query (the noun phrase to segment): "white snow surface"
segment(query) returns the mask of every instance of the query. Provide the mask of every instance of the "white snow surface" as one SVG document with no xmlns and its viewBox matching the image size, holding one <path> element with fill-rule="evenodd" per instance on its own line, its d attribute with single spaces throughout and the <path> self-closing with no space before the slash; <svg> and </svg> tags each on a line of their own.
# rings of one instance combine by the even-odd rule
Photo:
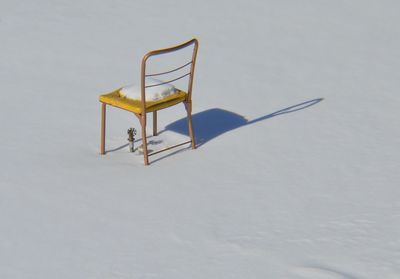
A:
<svg viewBox="0 0 400 279">
<path fill-rule="evenodd" d="M 392 0 L 370 1 L 226 0 L 222 1 L 52 0 L 24 1 L 0 0 L 0 82 L 1 86 L 0 135 L 0 278 L 85 278 L 126 279 L 134 278 L 168 279 L 260 278 L 333 279 L 400 278 L 400 112 L 400 2 Z M 141 57 L 148 51 L 177 44 L 197 36 L 200 42 L 193 94 L 194 126 L 199 147 L 195 150 L 184 148 L 151 157 L 151 165 L 145 168 L 142 157 L 128 152 L 126 129 L 140 126 L 134 114 L 113 108 L 107 110 L 107 155 L 99 156 L 100 126 L 100 104 L 97 96 L 139 79 Z M 159 113 L 160 136 L 149 138 L 151 150 L 187 139 L 184 107 L 177 106 Z"/>
</svg>

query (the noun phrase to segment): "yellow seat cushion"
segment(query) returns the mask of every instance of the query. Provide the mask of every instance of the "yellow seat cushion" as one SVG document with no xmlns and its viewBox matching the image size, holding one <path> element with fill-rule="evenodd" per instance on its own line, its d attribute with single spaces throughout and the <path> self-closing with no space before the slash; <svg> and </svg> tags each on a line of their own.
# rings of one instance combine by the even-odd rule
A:
<svg viewBox="0 0 400 279">
<path fill-rule="evenodd" d="M 121 88 L 109 93 L 99 96 L 100 102 L 107 104 L 127 110 L 136 113 L 140 114 L 142 111 L 142 105 L 140 100 L 135 100 L 124 97 L 120 93 Z M 154 101 L 147 101 L 145 107 L 146 105 L 146 112 L 150 112 L 166 108 L 179 103 L 185 100 L 188 93 L 178 90 L 174 93 L 160 100 Z"/>
</svg>

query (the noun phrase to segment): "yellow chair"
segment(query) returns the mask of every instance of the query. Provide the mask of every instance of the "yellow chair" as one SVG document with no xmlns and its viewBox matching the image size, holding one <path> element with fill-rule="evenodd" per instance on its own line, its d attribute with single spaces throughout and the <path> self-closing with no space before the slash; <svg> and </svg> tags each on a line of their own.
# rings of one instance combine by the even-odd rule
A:
<svg viewBox="0 0 400 279">
<path fill-rule="evenodd" d="M 193 130 L 192 119 L 192 89 L 196 58 L 199 43 L 197 39 L 193 39 L 185 43 L 172 47 L 149 52 L 143 57 L 141 65 L 140 98 L 136 99 L 127 98 L 122 92 L 122 87 L 110 93 L 98 96 L 101 103 L 101 139 L 100 154 L 105 154 L 105 137 L 106 105 L 110 105 L 134 113 L 138 118 L 141 125 L 142 141 L 144 160 L 145 165 L 149 165 L 149 156 L 189 143 L 191 143 L 192 150 L 196 148 L 196 144 Z M 190 141 L 184 142 L 149 154 L 147 149 L 146 128 L 147 119 L 146 114 L 152 112 L 153 114 L 153 135 L 157 136 L 157 111 L 163 109 L 179 104 L 184 103 L 187 113 Z M 191 54 L 191 60 L 187 63 L 181 66 L 164 72 L 147 74 L 146 71 L 147 60 L 152 56 L 168 54 L 188 47 L 193 47 L 193 51 Z M 188 76 L 188 86 L 186 91 L 175 88 L 174 92 L 167 96 L 156 100 L 148 100 L 146 97 L 146 88 L 156 87 L 172 83 Z M 147 78 L 157 76 L 170 75 L 176 72 L 188 69 L 188 72 L 180 76 L 167 81 L 162 81 L 157 84 L 153 84 L 149 85 L 146 81 Z"/>
</svg>

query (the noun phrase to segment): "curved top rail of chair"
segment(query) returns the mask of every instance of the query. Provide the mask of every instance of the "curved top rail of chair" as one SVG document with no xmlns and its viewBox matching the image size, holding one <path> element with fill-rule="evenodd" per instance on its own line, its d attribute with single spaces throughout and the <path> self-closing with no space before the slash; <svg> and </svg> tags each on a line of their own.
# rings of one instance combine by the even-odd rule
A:
<svg viewBox="0 0 400 279">
<path fill-rule="evenodd" d="M 189 46 L 193 44 L 195 44 L 195 47 L 197 50 L 198 46 L 198 40 L 195 38 L 191 39 L 191 40 L 179 45 L 172 47 L 156 50 L 151 51 L 144 55 L 142 62 L 143 63 L 145 63 L 149 57 L 153 56 L 168 53 L 176 51 Z"/>
</svg>

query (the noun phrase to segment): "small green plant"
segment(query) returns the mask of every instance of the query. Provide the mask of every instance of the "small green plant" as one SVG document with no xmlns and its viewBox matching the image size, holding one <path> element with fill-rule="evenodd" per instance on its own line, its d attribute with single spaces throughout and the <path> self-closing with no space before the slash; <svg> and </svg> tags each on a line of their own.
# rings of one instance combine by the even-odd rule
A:
<svg viewBox="0 0 400 279">
<path fill-rule="evenodd" d="M 134 143 L 135 139 L 134 137 L 136 134 L 136 129 L 134 128 L 130 128 L 127 130 L 128 136 L 129 148 L 130 152 L 134 152 L 135 151 L 134 147 Z"/>
</svg>

